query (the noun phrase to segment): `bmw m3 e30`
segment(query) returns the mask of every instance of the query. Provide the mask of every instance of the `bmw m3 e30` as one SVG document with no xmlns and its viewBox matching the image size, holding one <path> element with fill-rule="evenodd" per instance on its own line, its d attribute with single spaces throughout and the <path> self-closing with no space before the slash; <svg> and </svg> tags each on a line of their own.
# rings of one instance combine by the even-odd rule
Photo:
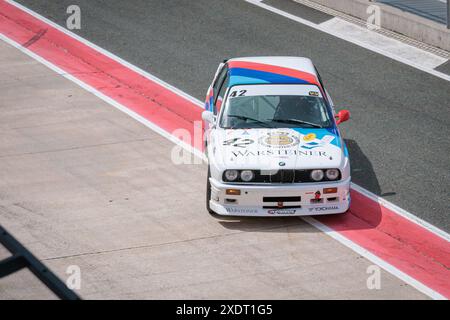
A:
<svg viewBox="0 0 450 320">
<path fill-rule="evenodd" d="M 252 57 L 231 59 L 220 64 L 206 97 L 205 110 L 202 115 L 205 125 L 205 150 L 208 160 L 208 171 L 206 205 L 209 212 L 213 214 L 235 216 L 291 216 L 344 213 L 350 206 L 350 168 L 349 155 L 338 125 L 350 118 L 347 109 L 336 113 L 330 96 L 324 86 L 317 70 L 310 59 L 298 57 Z"/>
</svg>

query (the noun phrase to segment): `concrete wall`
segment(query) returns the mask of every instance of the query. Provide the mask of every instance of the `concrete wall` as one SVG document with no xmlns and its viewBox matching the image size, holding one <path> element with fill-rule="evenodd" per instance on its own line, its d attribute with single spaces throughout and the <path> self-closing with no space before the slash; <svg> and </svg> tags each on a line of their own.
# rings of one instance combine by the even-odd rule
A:
<svg viewBox="0 0 450 320">
<path fill-rule="evenodd" d="M 381 8 L 381 27 L 385 28 L 437 47 L 450 51 L 450 30 L 444 25 L 393 7 L 372 1 L 368 0 L 309 0 L 325 6 L 365 20 L 369 15 L 366 11 L 368 6 L 376 4 Z"/>
</svg>

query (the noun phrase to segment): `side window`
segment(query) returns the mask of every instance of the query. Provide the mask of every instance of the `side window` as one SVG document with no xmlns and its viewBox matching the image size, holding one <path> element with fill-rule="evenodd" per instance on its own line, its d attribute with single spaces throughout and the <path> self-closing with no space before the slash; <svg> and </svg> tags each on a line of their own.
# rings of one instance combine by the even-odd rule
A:
<svg viewBox="0 0 450 320">
<path fill-rule="evenodd" d="M 229 79 L 228 72 L 228 68 L 229 67 L 225 66 L 214 85 L 214 108 L 213 110 L 214 114 L 218 114 L 220 110 L 224 96 L 225 93 L 228 86 Z"/>
<path fill-rule="evenodd" d="M 225 65 L 220 72 L 215 81 L 213 84 L 214 96 L 214 101 L 216 100 L 218 92 L 225 77 L 226 77 L 228 69 L 226 65 Z"/>
<path fill-rule="evenodd" d="M 318 70 L 317 69 L 316 67 L 315 69 L 319 82 L 322 87 L 323 87 L 322 79 Z"/>
<path fill-rule="evenodd" d="M 322 79 L 316 67 L 315 70 L 316 71 L 320 86 L 322 87 L 324 92 L 325 98 L 329 103 L 330 101 L 330 99 L 328 93 L 325 88 L 323 84 Z"/>
</svg>

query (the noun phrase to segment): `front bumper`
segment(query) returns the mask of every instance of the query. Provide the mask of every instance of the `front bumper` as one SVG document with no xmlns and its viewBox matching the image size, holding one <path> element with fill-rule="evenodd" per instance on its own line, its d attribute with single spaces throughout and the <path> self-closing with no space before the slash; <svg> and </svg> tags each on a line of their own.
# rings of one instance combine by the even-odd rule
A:
<svg viewBox="0 0 450 320">
<path fill-rule="evenodd" d="M 210 177 L 211 189 L 210 208 L 219 215 L 232 216 L 305 216 L 343 213 L 347 211 L 350 205 L 350 178 L 336 182 L 309 183 L 297 184 L 277 184 L 257 185 L 225 184 Z M 240 195 L 226 195 L 226 189 L 236 189 L 240 190 Z M 323 188 L 337 188 L 337 192 L 328 194 L 323 193 Z M 315 199 L 317 191 L 321 192 L 320 200 Z"/>
</svg>

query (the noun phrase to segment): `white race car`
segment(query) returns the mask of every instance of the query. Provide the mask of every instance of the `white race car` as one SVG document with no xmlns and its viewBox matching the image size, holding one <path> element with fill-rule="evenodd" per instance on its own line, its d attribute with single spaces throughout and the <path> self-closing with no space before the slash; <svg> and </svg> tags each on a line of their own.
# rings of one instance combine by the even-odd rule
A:
<svg viewBox="0 0 450 320">
<path fill-rule="evenodd" d="M 202 115 L 205 125 L 205 148 L 209 165 L 208 172 L 206 206 L 211 214 L 234 216 L 274 216 L 287 215 L 292 216 L 342 213 L 348 210 L 350 203 L 350 164 L 346 145 L 336 125 L 349 119 L 350 115 L 346 109 L 336 114 L 330 97 L 323 85 L 320 76 L 310 59 L 297 57 L 251 57 L 231 59 L 220 64 L 206 98 L 205 110 Z"/>
</svg>

